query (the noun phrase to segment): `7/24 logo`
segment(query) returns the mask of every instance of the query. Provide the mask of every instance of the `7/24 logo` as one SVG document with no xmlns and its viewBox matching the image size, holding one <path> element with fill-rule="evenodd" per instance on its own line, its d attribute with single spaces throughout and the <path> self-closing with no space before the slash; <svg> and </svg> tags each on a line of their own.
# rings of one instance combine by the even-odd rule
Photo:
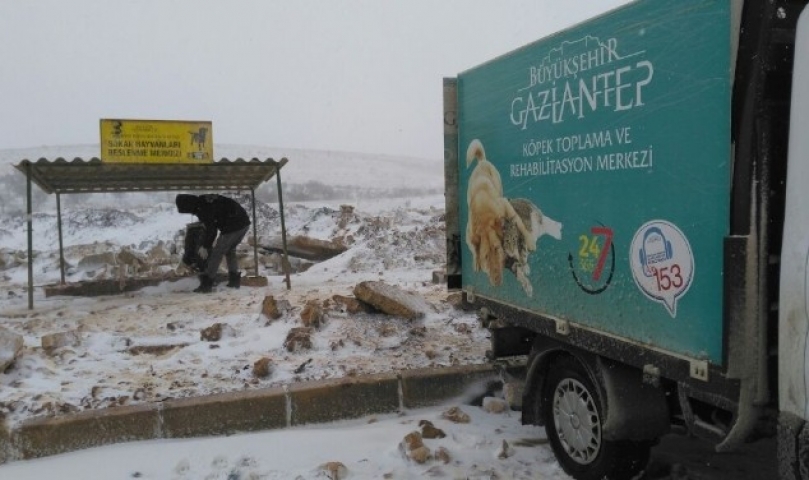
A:
<svg viewBox="0 0 809 480">
<path fill-rule="evenodd" d="M 599 294 L 606 290 L 611 282 L 615 268 L 615 256 L 613 240 L 613 229 L 602 225 L 591 227 L 589 232 L 578 235 L 579 247 L 574 260 L 574 253 L 569 253 L 568 260 L 571 273 L 577 285 L 585 292 L 589 294 Z"/>
</svg>

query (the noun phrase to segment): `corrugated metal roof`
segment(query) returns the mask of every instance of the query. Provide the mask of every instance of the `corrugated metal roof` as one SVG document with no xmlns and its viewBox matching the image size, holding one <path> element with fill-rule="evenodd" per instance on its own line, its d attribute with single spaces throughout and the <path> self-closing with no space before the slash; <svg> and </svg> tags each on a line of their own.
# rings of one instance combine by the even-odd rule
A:
<svg viewBox="0 0 809 480">
<path fill-rule="evenodd" d="M 276 161 L 272 159 L 260 160 L 256 158 L 246 160 L 239 158 L 231 161 L 225 158 L 215 162 L 202 164 L 130 163 L 105 163 L 95 157 L 87 160 L 76 158 L 71 161 L 60 158 L 51 161 L 43 158 L 33 162 L 24 158 L 15 168 L 27 175 L 30 166 L 31 180 L 49 194 L 143 191 L 172 191 L 256 189 L 259 185 L 273 177 L 288 162 L 286 158 Z"/>
</svg>

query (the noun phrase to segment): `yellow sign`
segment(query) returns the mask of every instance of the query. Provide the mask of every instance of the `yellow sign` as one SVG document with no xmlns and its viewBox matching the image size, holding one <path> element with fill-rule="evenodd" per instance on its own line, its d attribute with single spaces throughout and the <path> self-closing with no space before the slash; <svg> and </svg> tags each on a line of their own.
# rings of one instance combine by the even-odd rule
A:
<svg viewBox="0 0 809 480">
<path fill-rule="evenodd" d="M 101 161 L 113 163 L 208 163 L 213 161 L 212 122 L 206 121 L 128 120 L 124 119 L 101 119 L 100 124 L 101 152 Z"/>
</svg>

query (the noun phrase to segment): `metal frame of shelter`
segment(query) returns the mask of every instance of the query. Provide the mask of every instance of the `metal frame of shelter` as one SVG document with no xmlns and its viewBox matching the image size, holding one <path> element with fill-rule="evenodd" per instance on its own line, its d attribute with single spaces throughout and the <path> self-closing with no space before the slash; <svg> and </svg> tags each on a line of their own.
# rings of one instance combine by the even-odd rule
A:
<svg viewBox="0 0 809 480">
<path fill-rule="evenodd" d="M 272 159 L 260 160 L 255 158 L 248 160 L 239 158 L 232 161 L 224 158 L 217 162 L 199 163 L 106 163 L 95 157 L 85 161 L 80 158 L 68 161 L 60 157 L 52 161 L 42 158 L 34 162 L 24 159 L 14 167 L 26 176 L 27 186 L 26 192 L 28 241 L 28 308 L 33 310 L 33 251 L 32 222 L 32 181 L 48 194 L 56 193 L 57 221 L 59 241 L 61 285 L 65 285 L 65 262 L 64 258 L 60 198 L 63 194 L 161 191 L 203 191 L 250 190 L 252 203 L 253 246 L 256 276 L 258 274 L 255 190 L 264 182 L 276 176 L 281 223 L 285 278 L 287 289 L 291 288 L 288 265 L 286 234 L 280 171 L 288 161 L 285 157 L 278 161 Z"/>
</svg>

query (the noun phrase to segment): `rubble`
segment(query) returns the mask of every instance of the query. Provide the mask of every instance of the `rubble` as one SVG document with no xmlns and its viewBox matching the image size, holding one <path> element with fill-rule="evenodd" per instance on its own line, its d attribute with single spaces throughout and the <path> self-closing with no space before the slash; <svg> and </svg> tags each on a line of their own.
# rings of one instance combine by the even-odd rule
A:
<svg viewBox="0 0 809 480">
<path fill-rule="evenodd" d="M 287 239 L 287 255 L 292 256 L 306 260 L 317 261 L 324 261 L 339 255 L 343 253 L 347 250 L 346 246 L 329 241 L 321 240 L 303 236 L 293 236 Z M 271 253 L 284 253 L 282 238 L 278 237 L 270 240 L 268 244 L 264 245 L 259 245 L 263 251 Z"/>
<path fill-rule="evenodd" d="M 66 331 L 43 335 L 41 339 L 41 347 L 51 356 L 56 348 L 67 347 L 77 347 L 81 345 L 81 334 L 77 331 Z"/>
<path fill-rule="evenodd" d="M 503 386 L 503 394 L 505 398 L 505 401 L 510 408 L 514 410 L 522 410 L 522 402 L 524 387 L 524 382 L 518 381 L 508 381 Z"/>
<path fill-rule="evenodd" d="M 484 397 L 482 403 L 483 409 L 489 413 L 496 414 L 505 413 L 508 409 L 508 407 L 505 400 L 500 398 L 492 397 Z"/>
<path fill-rule="evenodd" d="M 337 303 L 344 306 L 346 312 L 350 314 L 369 313 L 379 312 L 373 306 L 356 298 L 342 295 L 333 295 L 332 299 Z"/>
<path fill-rule="evenodd" d="M 325 315 L 320 305 L 315 301 L 309 300 L 306 304 L 301 312 L 300 316 L 303 324 L 306 327 L 311 327 L 315 329 L 320 329 L 325 322 Z"/>
<path fill-rule="evenodd" d="M 273 368 L 271 359 L 267 357 L 262 357 L 262 358 L 253 363 L 253 375 L 258 378 L 265 378 L 269 377 L 272 373 Z"/>
<path fill-rule="evenodd" d="M 329 480 L 339 480 L 347 478 L 348 474 L 348 468 L 342 463 L 333 461 L 322 464 L 317 468 L 324 472 Z"/>
<path fill-rule="evenodd" d="M 414 320 L 423 318 L 430 308 L 426 301 L 421 297 L 403 290 L 395 286 L 379 281 L 365 281 L 355 286 L 353 293 L 359 299 L 371 305 L 377 309 L 389 315 L 400 316 L 410 320 Z"/>
<path fill-rule="evenodd" d="M 455 423 L 470 423 L 470 416 L 461 410 L 459 406 L 455 406 L 442 413 L 442 418 L 443 418 Z"/>
<path fill-rule="evenodd" d="M 282 317 L 282 314 L 279 309 L 277 300 L 271 295 L 267 295 L 264 299 L 262 303 L 262 315 L 269 319 L 269 324 L 272 320 L 276 320 Z"/>
<path fill-rule="evenodd" d="M 227 324 L 223 323 L 216 323 L 204 329 L 200 333 L 200 339 L 203 341 L 215 342 L 220 341 L 224 337 L 231 337 L 235 335 L 233 328 Z"/>
<path fill-rule="evenodd" d="M 23 336 L 10 331 L 0 326 L 0 373 L 4 372 L 21 354 L 24 344 Z"/>
<path fill-rule="evenodd" d="M 421 435 L 417 430 L 406 435 L 399 446 L 400 449 L 407 458 L 419 464 L 423 464 L 432 458 L 431 451 L 423 443 Z"/>
<path fill-rule="evenodd" d="M 418 423 L 421 428 L 421 434 L 423 438 L 432 439 L 440 438 L 444 438 L 446 435 L 444 431 L 434 426 L 430 421 L 426 420 L 422 420 Z"/>
<path fill-rule="evenodd" d="M 444 464 L 450 464 L 451 458 L 448 449 L 442 446 L 436 449 L 435 454 L 435 459 L 439 461 Z"/>
<path fill-rule="evenodd" d="M 284 342 L 284 347 L 290 352 L 294 352 L 303 349 L 312 349 L 312 342 L 311 338 L 313 331 L 313 329 L 309 327 L 295 327 L 290 330 Z"/>
<path fill-rule="evenodd" d="M 496 453 L 496 457 L 499 459 L 505 459 L 510 457 L 514 455 L 515 453 L 514 449 L 511 447 L 504 438 L 500 447 Z"/>
</svg>

